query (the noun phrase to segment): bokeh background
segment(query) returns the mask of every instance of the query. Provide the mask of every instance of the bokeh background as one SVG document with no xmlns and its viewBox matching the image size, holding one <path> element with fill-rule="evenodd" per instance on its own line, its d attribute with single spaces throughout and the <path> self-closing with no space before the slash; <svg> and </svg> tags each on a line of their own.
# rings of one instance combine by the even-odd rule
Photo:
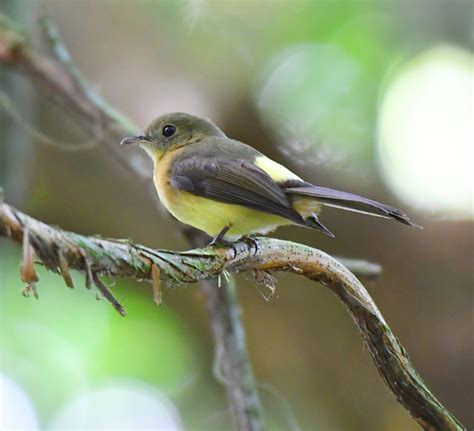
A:
<svg viewBox="0 0 474 431">
<path fill-rule="evenodd" d="M 279 229 L 274 235 L 315 246 L 332 254 L 367 259 L 383 264 L 384 276 L 367 287 L 433 393 L 469 428 L 473 428 L 473 322 L 472 318 L 473 254 L 473 3 L 461 1 L 211 1 L 0 1 L 0 10 L 23 25 L 35 46 L 48 50 L 38 26 L 38 16 L 49 15 L 55 22 L 76 63 L 96 91 L 141 127 L 163 112 L 184 111 L 213 119 L 229 136 L 247 142 L 314 183 L 362 194 L 405 209 L 424 228 L 423 232 L 383 220 L 328 210 L 321 219 L 338 237 L 333 240 L 317 232 L 296 228 Z M 117 279 L 114 288 L 129 313 L 122 319 L 109 305 L 84 288 L 82 274 L 75 274 L 76 290 L 67 289 L 60 278 L 40 270 L 40 301 L 22 298 L 19 274 L 20 248 L 0 238 L 0 423 L 3 429 L 113 429 L 230 430 L 231 421 L 223 390 L 212 377 L 213 346 L 199 285 L 166 290 L 163 308 L 154 306 L 149 284 Z M 280 275 L 276 296 L 267 303 L 255 285 L 239 275 L 238 288 L 249 347 L 270 430 L 415 430 L 419 428 L 388 392 L 377 373 L 355 327 L 341 304 L 324 288 L 291 275 Z M 78 148 L 91 139 L 25 78 L 0 68 L 2 101 L 7 94 L 23 120 L 21 126 L 4 107 L 0 108 L 0 181 L 8 202 L 42 220 L 80 233 L 127 238 L 158 248 L 186 249 L 176 225 L 144 188 L 97 149 L 65 151 L 34 140 L 25 123 L 49 136 L 59 147 Z"/>
</svg>

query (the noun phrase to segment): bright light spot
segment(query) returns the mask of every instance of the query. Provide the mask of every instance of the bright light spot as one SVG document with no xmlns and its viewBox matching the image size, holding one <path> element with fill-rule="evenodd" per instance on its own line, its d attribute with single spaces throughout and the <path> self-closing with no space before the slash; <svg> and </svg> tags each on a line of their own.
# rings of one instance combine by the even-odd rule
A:
<svg viewBox="0 0 474 431">
<path fill-rule="evenodd" d="M 38 423 L 34 407 L 32 403 L 26 394 L 16 383 L 5 376 L 0 374 L 0 430 L 29 430 L 33 431 L 38 429 Z"/>
<path fill-rule="evenodd" d="M 84 393 L 64 406 L 53 421 L 51 430 L 79 429 L 84 430 L 99 430 L 103 429 L 132 430 L 148 429 L 153 430 L 179 431 L 183 429 L 179 415 L 175 407 L 167 397 L 154 388 L 139 382 L 130 380 L 120 380 L 111 382 L 101 388 Z"/>
<path fill-rule="evenodd" d="M 196 22 L 203 20 L 210 11 L 209 10 L 208 4 L 206 0 L 188 0 L 181 4 L 183 5 L 183 16 L 186 21 L 187 25 L 192 28 L 198 23 Z"/>
<path fill-rule="evenodd" d="M 404 66 L 387 89 L 381 105 L 378 128 L 378 146 L 379 160 L 388 184 L 401 199 L 418 208 L 459 217 L 472 216 L 473 158 L 473 94 L 474 87 L 473 58 L 470 53 L 454 47 L 440 46 L 422 54 Z"/>
<path fill-rule="evenodd" d="M 312 43 L 303 43 L 287 48 L 271 59 L 260 75 L 255 93 L 257 97 L 257 105 L 264 119 L 293 153 L 302 152 L 312 149 L 332 158 L 337 158 L 350 152 L 358 154 L 370 141 L 371 131 L 369 118 L 370 114 L 367 100 L 371 90 L 364 71 L 353 58 L 336 45 Z"/>
</svg>

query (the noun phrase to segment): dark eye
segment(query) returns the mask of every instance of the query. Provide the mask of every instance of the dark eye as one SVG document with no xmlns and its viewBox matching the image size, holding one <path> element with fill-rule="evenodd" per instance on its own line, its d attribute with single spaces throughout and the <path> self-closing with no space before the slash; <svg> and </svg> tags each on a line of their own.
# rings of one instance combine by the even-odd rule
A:
<svg viewBox="0 0 474 431">
<path fill-rule="evenodd" d="M 162 132 L 163 136 L 167 137 L 171 137 L 176 131 L 176 127 L 172 125 L 165 125 L 162 130 Z"/>
</svg>

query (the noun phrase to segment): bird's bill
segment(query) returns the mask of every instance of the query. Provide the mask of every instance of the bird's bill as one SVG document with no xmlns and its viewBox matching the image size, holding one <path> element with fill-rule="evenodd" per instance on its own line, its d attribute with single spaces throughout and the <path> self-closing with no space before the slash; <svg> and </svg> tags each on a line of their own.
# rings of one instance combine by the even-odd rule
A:
<svg viewBox="0 0 474 431">
<path fill-rule="evenodd" d="M 123 139 L 120 143 L 120 145 L 124 145 L 129 146 L 142 144 L 142 143 L 146 142 L 146 138 L 143 136 L 131 136 L 133 137 L 128 137 Z"/>
</svg>

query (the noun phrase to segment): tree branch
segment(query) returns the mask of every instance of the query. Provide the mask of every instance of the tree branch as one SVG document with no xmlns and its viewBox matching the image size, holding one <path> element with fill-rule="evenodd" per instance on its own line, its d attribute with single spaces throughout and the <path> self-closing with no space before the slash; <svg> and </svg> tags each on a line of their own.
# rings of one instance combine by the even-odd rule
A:
<svg viewBox="0 0 474 431">
<path fill-rule="evenodd" d="M 396 398 L 425 430 L 463 430 L 462 426 L 442 405 L 427 388 L 411 363 L 406 352 L 387 324 L 365 288 L 352 273 L 338 261 L 325 253 L 307 246 L 286 241 L 261 237 L 251 242 L 241 241 L 226 247 L 207 247 L 181 252 L 155 250 L 129 242 L 84 236 L 54 228 L 30 217 L 4 203 L 0 205 L 0 235 L 9 237 L 26 248 L 32 248 L 39 261 L 48 269 L 61 274 L 67 283 L 69 268 L 84 272 L 89 285 L 91 277 L 104 296 L 119 311 L 124 309 L 107 293 L 108 289 L 100 280 L 101 275 L 153 280 L 153 266 L 159 268 L 161 280 L 177 284 L 187 284 L 221 275 L 224 270 L 234 273 L 252 270 L 265 271 L 287 271 L 304 276 L 327 287 L 344 303 L 355 322 L 374 362 L 385 383 Z M 30 273 L 23 279 L 27 282 L 38 281 L 31 257 L 22 262 L 22 273 Z M 227 302 L 235 302 L 232 288 L 224 290 L 214 289 L 213 295 L 228 295 Z M 223 363 L 224 378 L 233 381 L 241 375 L 233 375 L 235 368 L 225 369 L 230 363 Z M 227 320 L 228 326 L 239 325 L 238 309 L 234 307 L 234 313 Z M 253 387 L 252 373 L 243 373 L 252 380 L 244 382 L 244 387 Z M 252 416 L 247 414 L 246 429 L 252 429 Z M 234 348 L 245 351 L 244 345 L 232 343 Z M 219 325 L 215 331 L 225 331 L 225 326 Z M 241 328 L 234 328 L 229 331 L 234 334 Z M 32 255 L 28 251 L 24 256 Z"/>
</svg>

